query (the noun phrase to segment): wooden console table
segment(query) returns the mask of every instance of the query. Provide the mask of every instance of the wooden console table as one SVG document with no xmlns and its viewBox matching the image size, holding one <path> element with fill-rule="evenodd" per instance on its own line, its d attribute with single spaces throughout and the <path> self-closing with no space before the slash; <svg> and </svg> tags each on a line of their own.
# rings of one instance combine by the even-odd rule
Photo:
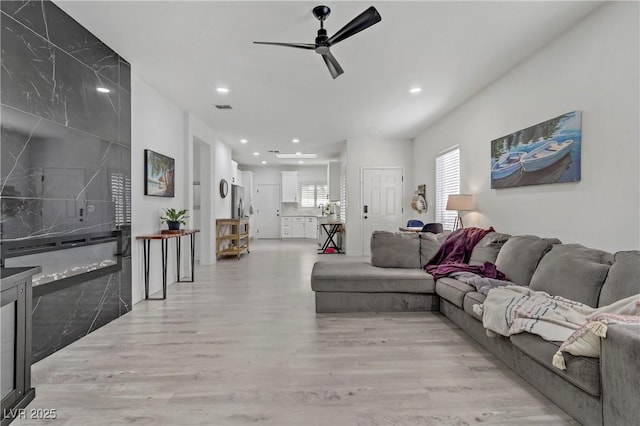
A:
<svg viewBox="0 0 640 426">
<path fill-rule="evenodd" d="M 195 234 L 201 231 L 197 229 L 184 229 L 177 233 L 165 233 L 137 236 L 136 240 L 142 240 L 143 245 L 144 278 L 145 282 L 145 299 L 150 300 L 162 300 L 166 299 L 167 291 L 167 269 L 168 241 L 171 239 L 176 239 L 176 260 L 177 282 L 194 282 L 195 246 Z M 149 280 L 151 240 L 160 240 L 161 244 L 162 275 L 163 283 L 163 298 L 149 298 Z M 188 281 L 181 281 L 180 276 L 181 252 L 181 237 L 190 235 L 191 273 L 191 279 Z"/>
<path fill-rule="evenodd" d="M 247 217 L 246 219 L 216 219 L 216 255 L 218 260 L 222 256 L 235 256 L 239 259 L 241 254 L 245 253 L 249 253 L 249 221 Z"/>
</svg>

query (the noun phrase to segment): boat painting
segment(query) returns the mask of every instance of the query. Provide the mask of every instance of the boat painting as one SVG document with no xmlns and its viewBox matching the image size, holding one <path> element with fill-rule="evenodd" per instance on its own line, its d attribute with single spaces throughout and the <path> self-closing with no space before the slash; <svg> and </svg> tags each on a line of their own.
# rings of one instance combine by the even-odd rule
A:
<svg viewBox="0 0 640 426">
<path fill-rule="evenodd" d="M 513 152 L 509 152 L 503 155 L 498 161 L 494 163 L 491 170 L 491 174 L 492 180 L 503 179 L 522 169 L 522 165 L 521 160 L 523 156 L 527 155 L 527 152 L 515 151 Z"/>
<path fill-rule="evenodd" d="M 569 149 L 573 142 L 572 138 L 560 143 L 554 140 L 549 141 L 527 154 L 521 158 L 522 167 L 526 173 L 543 169 L 557 162 L 570 153 Z"/>
<path fill-rule="evenodd" d="M 581 111 L 574 111 L 491 141 L 491 188 L 494 189 L 553 183 L 576 182 L 581 180 Z"/>
</svg>

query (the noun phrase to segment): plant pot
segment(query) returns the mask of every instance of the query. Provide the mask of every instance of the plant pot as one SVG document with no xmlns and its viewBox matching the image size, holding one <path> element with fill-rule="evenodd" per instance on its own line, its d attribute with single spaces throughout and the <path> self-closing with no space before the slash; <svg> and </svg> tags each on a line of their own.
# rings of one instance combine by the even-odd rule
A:
<svg viewBox="0 0 640 426">
<path fill-rule="evenodd" d="M 180 228 L 180 222 L 178 221 L 167 221 L 169 231 L 170 230 L 179 230 Z"/>
</svg>

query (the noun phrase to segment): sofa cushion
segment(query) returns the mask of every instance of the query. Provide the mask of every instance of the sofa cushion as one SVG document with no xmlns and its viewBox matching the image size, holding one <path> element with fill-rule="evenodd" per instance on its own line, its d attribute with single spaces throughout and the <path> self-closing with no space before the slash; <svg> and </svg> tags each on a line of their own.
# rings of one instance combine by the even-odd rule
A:
<svg viewBox="0 0 640 426">
<path fill-rule="evenodd" d="M 561 342 L 551 342 L 543 340 L 541 337 L 526 332 L 512 335 L 510 339 L 514 346 L 539 363 L 555 373 L 563 377 L 568 381 L 591 395 L 600 396 L 600 362 L 598 358 L 575 356 L 568 354 L 564 355 L 566 366 L 566 370 L 560 370 L 552 366 L 553 355 L 559 350 Z"/>
<path fill-rule="evenodd" d="M 598 306 L 604 306 L 612 303 L 616 301 L 636 294 L 640 294 L 640 251 L 620 251 L 615 254 L 614 259 L 614 263 L 609 270 L 608 274 L 601 291 Z"/>
<path fill-rule="evenodd" d="M 505 242 L 509 239 L 510 235 L 499 233 L 494 231 L 489 233 L 478 242 L 472 251 L 469 262 L 470 265 L 482 265 L 486 262 L 495 263 L 499 252 Z"/>
<path fill-rule="evenodd" d="M 336 292 L 364 292 L 415 293 L 434 293 L 435 284 L 432 276 L 420 269 L 382 268 L 373 266 L 367 262 L 361 261 L 320 261 L 315 263 L 311 276 L 311 286 L 313 291 Z"/>
<path fill-rule="evenodd" d="M 531 280 L 530 286 L 532 290 L 542 291 L 586 304 L 597 308 L 600 291 L 613 260 L 613 255 L 604 251 L 588 248 L 578 244 L 559 244 L 553 246 L 540 262 Z"/>
<path fill-rule="evenodd" d="M 420 263 L 421 267 L 425 265 L 437 252 L 443 242 L 446 238 L 445 234 L 419 233 L 420 243 Z"/>
<path fill-rule="evenodd" d="M 463 308 L 463 301 L 466 293 L 473 291 L 475 291 L 475 288 L 460 281 L 446 277 L 436 281 L 436 294 L 452 303 L 460 308 Z"/>
<path fill-rule="evenodd" d="M 560 240 L 553 238 L 542 238 L 530 235 L 513 236 L 502 246 L 495 262 L 498 269 L 505 274 L 507 279 L 518 285 L 528 286 L 535 270 L 540 260 L 550 249 L 553 244 L 559 244 Z"/>
<path fill-rule="evenodd" d="M 473 307 L 474 305 L 483 304 L 487 296 L 476 291 L 472 291 L 465 294 L 463 305 L 464 310 L 468 315 L 481 322 L 482 322 L 482 316 L 474 312 Z"/>
<path fill-rule="evenodd" d="M 371 252 L 371 264 L 374 266 L 388 268 L 421 268 L 420 253 L 420 239 L 419 234 L 412 232 L 401 232 L 373 231 L 370 242 Z"/>
</svg>

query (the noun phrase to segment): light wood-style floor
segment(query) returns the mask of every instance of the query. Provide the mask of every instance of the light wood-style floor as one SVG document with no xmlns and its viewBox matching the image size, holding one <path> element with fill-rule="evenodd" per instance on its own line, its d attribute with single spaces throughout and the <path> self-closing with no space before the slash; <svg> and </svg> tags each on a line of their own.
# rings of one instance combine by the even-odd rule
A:
<svg viewBox="0 0 640 426">
<path fill-rule="evenodd" d="M 313 241 L 253 241 L 251 253 L 238 260 L 232 257 L 209 267 L 197 267 L 196 282 L 170 285 L 167 300 L 141 302 L 128 314 L 33 366 L 33 380 L 38 395 L 28 409 L 56 409 L 57 420 L 16 420 L 13 425 L 249 425 L 435 425 L 560 425 L 577 424 L 565 413 L 523 381 L 438 313 L 374 314 L 315 314 L 310 281 L 311 266 L 319 258 L 348 260 L 339 255 L 316 255 Z"/>
</svg>

